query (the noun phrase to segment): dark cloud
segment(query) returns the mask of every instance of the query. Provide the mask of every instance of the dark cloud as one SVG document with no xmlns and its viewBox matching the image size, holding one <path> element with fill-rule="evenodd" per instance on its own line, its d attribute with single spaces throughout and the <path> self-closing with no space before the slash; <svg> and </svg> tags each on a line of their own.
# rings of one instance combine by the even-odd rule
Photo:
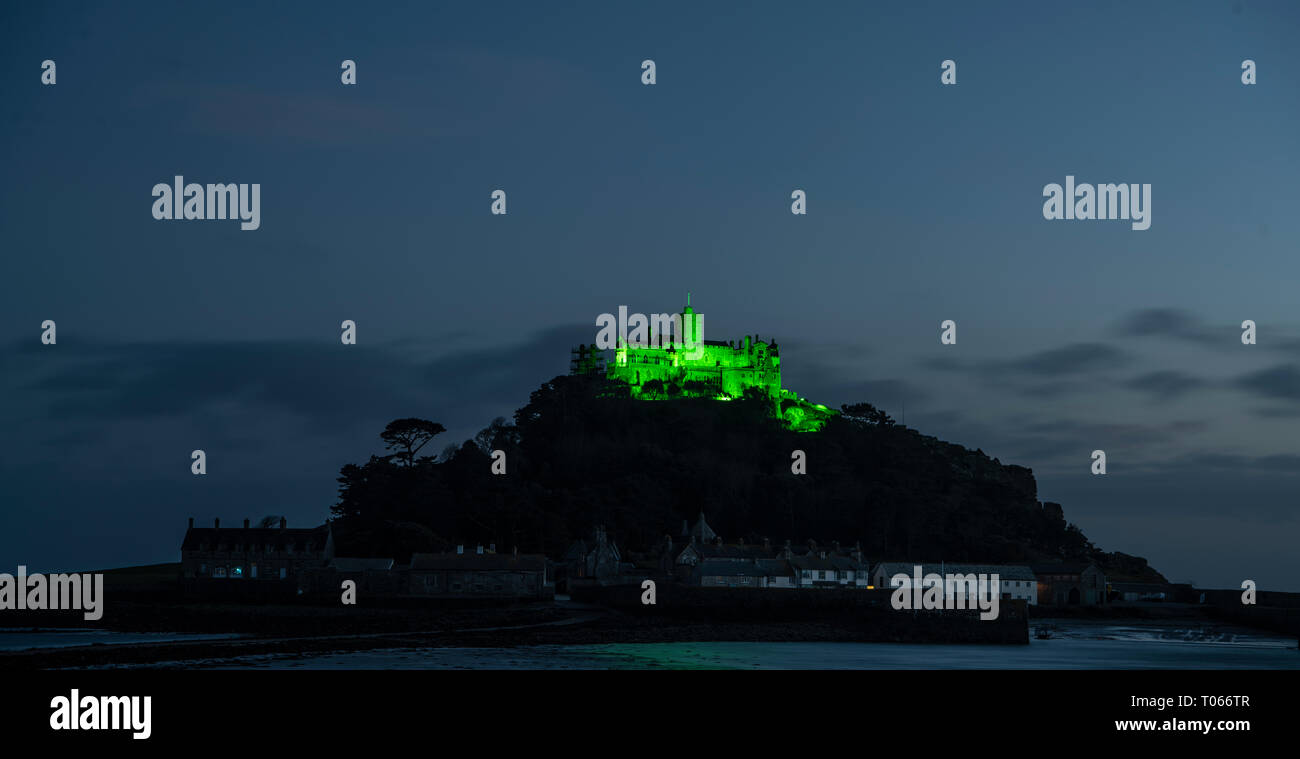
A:
<svg viewBox="0 0 1300 759">
<path fill-rule="evenodd" d="M 1126 317 L 1111 332 L 1124 337 L 1151 337 L 1167 339 L 1206 347 L 1228 350 L 1241 346 L 1241 320 L 1234 323 L 1216 326 L 1208 324 L 1190 312 L 1181 309 L 1164 308 L 1136 311 Z M 1291 333 L 1288 327 L 1274 324 L 1257 322 L 1256 329 L 1257 344 L 1261 349 L 1300 355 L 1300 337 Z"/>
<path fill-rule="evenodd" d="M 1186 373 L 1173 370 L 1161 370 L 1143 374 L 1125 382 L 1124 386 L 1130 389 L 1148 394 L 1154 400 L 1171 400 L 1182 396 L 1194 390 L 1204 387 L 1206 383 L 1198 378 Z"/>
<path fill-rule="evenodd" d="M 1300 402 L 1300 368 L 1295 364 L 1280 364 L 1269 368 L 1247 374 L 1235 380 L 1232 384 L 1245 391 L 1268 399 L 1294 402 Z"/>
<path fill-rule="evenodd" d="M 1131 358 L 1126 352 L 1105 343 L 1081 342 L 1029 354 L 1017 359 L 973 361 L 942 357 L 931 357 L 920 360 L 918 365 L 933 371 L 970 373 L 1001 381 L 1008 379 L 1022 379 L 1028 381 L 1051 380 L 1038 386 L 1041 395 L 1052 396 L 1065 389 L 1057 384 L 1060 378 L 1121 368 L 1130 362 Z"/>
<path fill-rule="evenodd" d="M 1078 343 L 1055 349 L 1039 352 L 1002 365 L 1000 368 L 1040 377 L 1054 377 L 1117 368 L 1127 363 L 1129 357 L 1122 351 L 1112 346 L 1101 343 Z"/>
<path fill-rule="evenodd" d="M 398 416 L 425 415 L 441 421 L 450 429 L 485 426 L 494 416 L 513 412 L 540 382 L 567 371 L 568 348 L 590 337 L 589 330 L 572 326 L 540 330 L 519 343 L 451 352 L 428 359 L 437 345 L 370 346 L 298 341 L 198 343 L 161 342 L 122 344 L 61 345 L 41 352 L 15 346 L 11 357 L 26 357 L 6 363 L 10 380 L 9 399 L 40 410 L 53 427 L 66 420 L 104 422 L 190 416 L 206 409 L 253 409 L 290 415 L 321 431 L 333 432 Z"/>
<path fill-rule="evenodd" d="M 1116 334 L 1128 337 L 1164 337 L 1204 345 L 1231 345 L 1232 328 L 1212 328 L 1206 325 L 1197 317 L 1185 310 L 1166 308 L 1136 311 L 1125 318 L 1115 329 Z"/>
<path fill-rule="evenodd" d="M 1287 475 L 1300 476 L 1300 454 L 1275 454 L 1260 456 L 1249 456 L 1225 452 L 1197 452 L 1176 457 L 1169 462 L 1168 466 L 1199 470 L 1222 470 L 1246 473 L 1272 472 Z"/>
</svg>

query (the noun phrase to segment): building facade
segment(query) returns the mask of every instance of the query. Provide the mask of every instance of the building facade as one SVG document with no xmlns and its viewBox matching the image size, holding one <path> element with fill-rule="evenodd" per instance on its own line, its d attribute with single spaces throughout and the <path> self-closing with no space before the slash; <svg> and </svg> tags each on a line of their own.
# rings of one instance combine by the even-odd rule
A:
<svg viewBox="0 0 1300 759">
<path fill-rule="evenodd" d="M 901 586 L 893 584 L 893 578 L 899 575 L 906 576 L 901 587 L 913 588 L 916 567 L 920 566 L 921 577 L 932 574 L 946 578 L 950 575 L 965 577 L 973 576 L 977 578 L 982 575 L 991 579 L 994 574 L 998 575 L 998 585 L 995 591 L 1001 600 L 1023 600 L 1032 605 L 1039 604 L 1039 597 L 1037 577 L 1028 565 L 994 565 L 955 563 L 883 562 L 876 565 L 871 572 L 872 586 L 876 588 L 893 589 Z"/>
<path fill-rule="evenodd" d="M 1102 605 L 1106 603 L 1106 579 L 1100 569 L 1091 563 L 1061 563 L 1059 564 L 1040 564 L 1032 566 L 1037 578 L 1039 603 L 1043 605 L 1063 606 L 1084 605 Z"/>
<path fill-rule="evenodd" d="M 218 518 L 211 528 L 195 528 L 191 517 L 181 548 L 182 577 L 188 580 L 200 581 L 295 582 L 308 571 L 324 567 L 334 556 L 333 536 L 328 524 L 313 528 L 288 528 L 286 519 L 281 518 L 278 527 L 250 527 L 250 521 L 245 519 L 242 527 L 222 528 Z"/>
</svg>

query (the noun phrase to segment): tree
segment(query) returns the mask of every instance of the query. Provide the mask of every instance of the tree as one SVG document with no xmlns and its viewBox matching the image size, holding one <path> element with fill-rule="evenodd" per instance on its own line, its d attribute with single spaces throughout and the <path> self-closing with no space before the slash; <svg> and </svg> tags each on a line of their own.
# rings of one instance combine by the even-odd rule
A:
<svg viewBox="0 0 1300 759">
<path fill-rule="evenodd" d="M 489 426 L 477 433 L 474 440 L 475 444 L 482 452 L 490 455 L 495 449 L 504 449 L 518 444 L 517 435 L 514 426 L 507 423 L 505 418 L 499 416 L 492 421 Z"/>
<path fill-rule="evenodd" d="M 889 427 L 895 425 L 895 420 L 890 417 L 883 411 L 865 402 L 850 405 L 846 404 L 841 406 L 844 417 L 852 421 L 876 425 L 883 427 Z"/>
<path fill-rule="evenodd" d="M 381 434 L 387 450 L 395 452 L 389 458 L 410 467 L 415 465 L 416 461 L 415 457 L 419 450 L 437 435 L 445 431 L 445 427 L 438 423 L 416 418 L 405 418 L 391 421 Z"/>
</svg>

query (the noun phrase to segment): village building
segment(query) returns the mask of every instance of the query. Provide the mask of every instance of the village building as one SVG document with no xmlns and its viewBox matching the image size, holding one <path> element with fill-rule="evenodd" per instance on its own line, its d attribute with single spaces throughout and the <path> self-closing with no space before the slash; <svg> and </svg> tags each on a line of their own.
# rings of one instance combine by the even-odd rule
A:
<svg viewBox="0 0 1300 759">
<path fill-rule="evenodd" d="M 829 548 L 818 548 L 816 541 L 809 541 L 807 547 L 796 551 L 787 540 L 784 548 L 774 549 L 766 539 L 761 543 L 726 543 L 708 524 L 702 511 L 695 524 L 689 527 L 684 521 L 681 534 L 684 544 L 676 548 L 671 538 L 665 539 L 661 568 L 689 584 L 711 587 L 808 588 L 866 588 L 869 583 L 869 565 L 864 561 L 859 545 L 846 552 L 836 542 Z"/>
<path fill-rule="evenodd" d="M 859 545 L 847 552 L 842 551 L 838 542 L 832 543 L 830 548 L 819 548 L 815 541 L 810 541 L 801 552 L 796 552 L 787 541 L 781 555 L 788 560 L 796 573 L 796 586 L 802 588 L 840 588 L 867 589 L 870 584 L 869 564 L 865 562 Z"/>
<path fill-rule="evenodd" d="M 219 518 L 211 528 L 194 527 L 194 521 L 191 517 L 181 548 L 182 577 L 188 581 L 244 581 L 297 583 L 306 572 L 324 567 L 334 556 L 333 536 L 327 524 L 312 528 L 288 528 L 286 519 L 281 518 L 278 527 L 251 527 L 248 519 L 244 519 L 242 527 L 221 528 Z"/>
<path fill-rule="evenodd" d="M 689 578 L 690 584 L 708 587 L 792 588 L 796 587 L 795 573 L 789 562 L 783 559 L 754 559 L 747 561 L 734 561 L 730 560 L 718 561 L 702 561 L 693 566 Z"/>
<path fill-rule="evenodd" d="M 610 538 L 604 526 L 595 527 L 591 539 L 580 539 L 571 544 L 556 567 L 555 585 L 562 592 L 567 592 L 573 584 L 586 582 L 603 583 L 618 579 L 627 567 L 622 561 L 622 554 L 615 541 Z"/>
<path fill-rule="evenodd" d="M 1037 577 L 1039 605 L 1067 606 L 1078 605 L 1102 605 L 1106 603 L 1106 579 L 1100 569 L 1091 563 L 1060 563 L 1056 564 L 1039 564 L 1032 567 Z"/>
<path fill-rule="evenodd" d="M 871 574 L 872 586 L 878 589 L 893 589 L 897 587 L 891 583 L 893 577 L 900 574 L 906 576 L 907 580 L 901 587 L 911 588 L 916 566 L 921 566 L 920 574 L 923 578 L 928 574 L 936 574 L 945 578 L 949 575 L 967 576 L 972 575 L 990 577 L 995 574 L 999 577 L 997 592 L 1001 600 L 1024 600 L 1030 605 L 1037 605 L 1039 601 L 1038 579 L 1030 566 L 955 563 L 883 562 L 876 565 Z"/>
<path fill-rule="evenodd" d="M 406 575 L 407 584 L 406 591 L 409 595 L 440 598 L 487 598 L 523 600 L 527 599 L 546 600 L 554 597 L 555 586 L 550 575 L 546 556 L 514 553 L 496 554 L 493 547 L 486 551 L 480 544 L 475 551 L 468 552 L 460 545 L 454 553 L 417 553 L 413 555 Z"/>
<path fill-rule="evenodd" d="M 356 591 L 367 597 L 400 595 L 403 591 L 402 573 L 396 568 L 394 559 L 389 558 L 333 557 L 323 568 L 307 571 L 298 586 L 305 592 L 326 595 L 338 595 L 344 581 L 354 582 Z"/>
</svg>

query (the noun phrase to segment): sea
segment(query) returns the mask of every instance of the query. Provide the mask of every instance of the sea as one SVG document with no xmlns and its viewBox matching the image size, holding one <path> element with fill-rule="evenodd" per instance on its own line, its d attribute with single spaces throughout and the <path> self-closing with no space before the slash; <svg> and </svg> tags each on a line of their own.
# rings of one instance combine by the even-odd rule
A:
<svg viewBox="0 0 1300 759">
<path fill-rule="evenodd" d="M 1057 623 L 1048 638 L 1031 638 L 1029 645 L 996 645 L 804 642 L 713 642 L 564 645 L 481 648 L 447 647 L 393 648 L 338 653 L 272 654 L 162 662 L 146 666 L 173 668 L 342 670 L 545 669 L 789 669 L 1252 669 L 1300 669 L 1300 654 L 1296 640 L 1251 630 L 1222 626 L 1162 624 L 1118 624 L 1070 621 Z M 229 637 L 125 634 L 87 631 L 73 632 L 0 632 L 0 649 L 87 644 L 87 640 L 104 645 Z"/>
</svg>

